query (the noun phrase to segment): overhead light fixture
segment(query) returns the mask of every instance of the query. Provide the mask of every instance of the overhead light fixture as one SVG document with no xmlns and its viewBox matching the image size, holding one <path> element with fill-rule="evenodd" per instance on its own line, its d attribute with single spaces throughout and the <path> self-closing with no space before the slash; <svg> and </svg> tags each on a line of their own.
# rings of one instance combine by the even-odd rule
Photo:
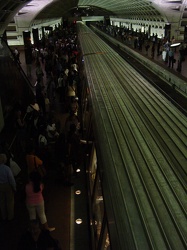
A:
<svg viewBox="0 0 187 250">
<path fill-rule="evenodd" d="M 175 47 L 180 46 L 181 43 L 174 43 L 176 44 L 171 44 L 170 47 Z"/>
</svg>

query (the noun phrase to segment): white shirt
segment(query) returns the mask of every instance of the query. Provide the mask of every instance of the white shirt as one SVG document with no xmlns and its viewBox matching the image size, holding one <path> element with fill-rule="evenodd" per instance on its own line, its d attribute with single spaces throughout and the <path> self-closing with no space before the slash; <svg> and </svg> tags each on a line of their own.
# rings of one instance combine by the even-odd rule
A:
<svg viewBox="0 0 187 250">
<path fill-rule="evenodd" d="M 39 147 L 40 146 L 46 146 L 47 144 L 47 140 L 45 136 L 41 134 L 40 133 L 38 140 Z"/>
<path fill-rule="evenodd" d="M 30 104 L 27 108 L 27 113 L 34 111 L 32 110 L 40 111 L 39 105 L 36 103 L 34 104 Z"/>
<path fill-rule="evenodd" d="M 53 124 L 49 125 L 48 123 L 47 128 L 47 134 L 49 138 L 55 138 L 53 137 L 58 136 L 58 132 L 56 130 L 56 126 L 54 122 Z"/>
</svg>

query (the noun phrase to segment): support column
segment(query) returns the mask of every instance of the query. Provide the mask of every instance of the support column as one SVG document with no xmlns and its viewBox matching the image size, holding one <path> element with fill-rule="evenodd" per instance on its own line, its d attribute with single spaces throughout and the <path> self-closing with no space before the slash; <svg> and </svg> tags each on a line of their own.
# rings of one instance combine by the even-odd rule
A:
<svg viewBox="0 0 187 250">
<path fill-rule="evenodd" d="M 38 48 L 39 46 L 39 35 L 38 28 L 34 28 L 36 29 L 32 29 L 33 38 L 34 44 L 34 46 Z"/>
<path fill-rule="evenodd" d="M 32 55 L 31 40 L 30 32 L 23 32 L 24 48 L 25 56 L 25 60 L 27 67 L 27 76 L 30 77 L 31 77 L 31 71 L 32 59 Z"/>
<path fill-rule="evenodd" d="M 165 37 L 166 37 L 169 42 L 171 38 L 171 24 L 166 24 L 165 27 Z"/>
</svg>

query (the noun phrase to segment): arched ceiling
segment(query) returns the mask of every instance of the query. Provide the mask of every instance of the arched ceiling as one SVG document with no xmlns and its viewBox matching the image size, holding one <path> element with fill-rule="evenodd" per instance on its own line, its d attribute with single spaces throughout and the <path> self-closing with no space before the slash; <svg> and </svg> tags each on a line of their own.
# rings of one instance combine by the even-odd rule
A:
<svg viewBox="0 0 187 250">
<path fill-rule="evenodd" d="M 100 15 L 118 17 L 131 19 L 150 20 L 178 23 L 187 17 L 187 0 L 0 0 L 0 31 L 6 28 L 9 22 L 16 16 L 17 20 L 24 24 L 27 28 L 34 20 L 57 18 L 64 16 L 67 17 L 71 16 L 84 15 Z M 84 12 L 79 10 L 84 7 Z"/>
</svg>

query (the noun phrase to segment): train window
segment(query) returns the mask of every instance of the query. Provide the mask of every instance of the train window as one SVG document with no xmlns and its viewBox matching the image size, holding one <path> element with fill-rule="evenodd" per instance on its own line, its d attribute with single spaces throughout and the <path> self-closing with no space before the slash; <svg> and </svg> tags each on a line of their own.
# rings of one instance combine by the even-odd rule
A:
<svg viewBox="0 0 187 250">
<path fill-rule="evenodd" d="M 98 249 L 106 250 L 110 250 L 110 242 L 108 230 L 107 224 L 105 219 L 104 221 L 103 226 L 103 233 L 101 234 L 101 238 L 100 240 L 101 244 L 99 244 Z"/>
<path fill-rule="evenodd" d="M 104 215 L 104 209 L 103 196 L 102 192 L 101 183 L 98 172 L 97 172 L 95 180 L 95 183 L 93 193 L 93 202 L 92 206 L 93 218 L 94 232 L 96 245 L 98 244 L 101 233 L 102 226 Z"/>
<path fill-rule="evenodd" d="M 104 239 L 104 247 L 102 249 L 106 250 L 110 250 L 110 244 L 109 235 L 107 230 L 109 229 L 106 227 L 106 231 L 107 231 L 105 236 L 106 236 Z"/>
<path fill-rule="evenodd" d="M 93 193 L 93 189 L 96 175 L 97 167 L 97 161 L 96 150 L 93 144 L 90 160 L 89 173 L 89 178 L 90 186 L 91 196 Z"/>
<path fill-rule="evenodd" d="M 87 87 L 87 83 L 84 83 L 83 85 L 82 94 L 82 98 L 81 102 L 82 106 L 82 123 L 84 131 L 87 131 L 85 132 L 89 133 L 89 128 L 91 120 L 91 112 L 89 102 L 89 91 Z"/>
</svg>

